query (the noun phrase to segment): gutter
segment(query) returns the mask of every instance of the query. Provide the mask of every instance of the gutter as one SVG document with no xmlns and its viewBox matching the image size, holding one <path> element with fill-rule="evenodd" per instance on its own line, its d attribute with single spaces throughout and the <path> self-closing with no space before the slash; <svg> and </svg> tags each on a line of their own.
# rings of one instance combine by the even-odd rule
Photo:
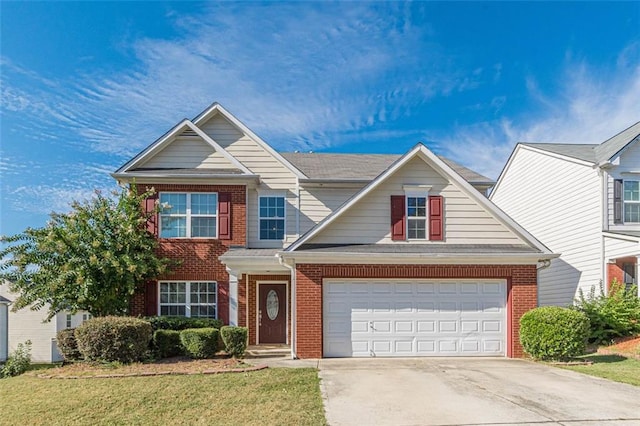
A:
<svg viewBox="0 0 640 426">
<path fill-rule="evenodd" d="M 295 263 L 293 260 L 291 264 L 287 263 L 279 252 L 276 256 L 280 264 L 290 270 L 291 276 L 291 344 L 291 359 L 298 359 L 296 352 L 296 313 L 297 309 L 296 298 L 296 284 Z"/>
</svg>

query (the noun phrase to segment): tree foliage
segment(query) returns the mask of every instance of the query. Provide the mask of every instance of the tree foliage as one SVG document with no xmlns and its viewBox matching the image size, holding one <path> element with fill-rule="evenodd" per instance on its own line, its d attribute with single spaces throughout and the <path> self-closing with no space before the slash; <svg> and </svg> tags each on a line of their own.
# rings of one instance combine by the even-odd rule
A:
<svg viewBox="0 0 640 426">
<path fill-rule="evenodd" d="M 13 305 L 14 311 L 31 305 L 33 309 L 40 309 L 49 304 L 48 320 L 61 311 L 71 311 L 86 310 L 94 316 L 122 315 L 127 313 L 132 295 L 145 281 L 165 273 L 170 266 L 170 260 L 156 256 L 157 240 L 147 230 L 146 223 L 155 212 L 145 212 L 143 206 L 145 198 L 153 194 L 153 188 L 141 194 L 134 187 L 113 192 L 111 198 L 96 190 L 96 196 L 90 200 L 82 202 L 73 201 L 70 213 L 52 213 L 46 226 L 42 228 L 28 228 L 22 233 L 1 239 L 7 246 L 0 251 L 0 280 L 8 280 L 10 289 L 19 294 Z"/>
</svg>

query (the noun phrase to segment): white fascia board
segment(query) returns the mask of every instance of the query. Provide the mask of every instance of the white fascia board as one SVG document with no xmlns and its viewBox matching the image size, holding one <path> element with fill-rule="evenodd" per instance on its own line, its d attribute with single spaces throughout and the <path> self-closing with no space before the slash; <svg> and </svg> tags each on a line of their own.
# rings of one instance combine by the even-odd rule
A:
<svg viewBox="0 0 640 426">
<path fill-rule="evenodd" d="M 140 184 L 147 184 L 172 183 L 178 181 L 185 184 L 191 183 L 198 184 L 211 183 L 211 179 L 220 180 L 224 180 L 224 184 L 230 185 L 231 184 L 246 185 L 252 182 L 259 182 L 259 175 L 239 175 L 217 174 L 206 174 L 208 175 L 194 174 L 189 175 L 165 173 L 151 174 L 121 173 L 112 173 L 111 176 L 119 183 L 124 183 L 129 184 L 133 183 Z"/>
<path fill-rule="evenodd" d="M 514 253 L 468 254 L 449 254 L 417 253 L 413 254 L 399 253 L 351 253 L 337 252 L 333 253 L 307 252 L 283 252 L 276 254 L 287 262 L 293 261 L 297 264 L 313 263 L 320 264 L 427 264 L 536 264 L 540 261 L 553 259 L 560 256 L 557 254 L 533 253 L 530 254 Z"/>
<path fill-rule="evenodd" d="M 640 237 L 633 236 L 629 235 L 625 235 L 603 231 L 603 236 L 614 239 L 633 242 L 640 242 Z"/>
<path fill-rule="evenodd" d="M 212 146 L 215 150 L 224 156 L 224 157 L 245 174 L 252 175 L 253 173 L 234 157 L 223 148 L 209 136 L 191 122 L 187 120 L 186 125 L 206 142 Z"/>
<path fill-rule="evenodd" d="M 496 205 L 480 193 L 449 166 L 429 150 L 422 144 L 420 152 L 428 158 L 435 166 L 439 168 L 441 173 L 450 178 L 470 197 L 483 207 L 490 213 L 528 244 L 546 254 L 553 254 L 548 248 L 516 222 Z"/>
<path fill-rule="evenodd" d="M 629 149 L 629 147 L 636 143 L 640 142 L 640 134 L 639 134 L 631 140 L 621 149 L 610 158 L 602 163 L 604 164 L 618 162 L 619 165 L 619 160 L 625 151 Z"/>
<path fill-rule="evenodd" d="M 501 171 L 497 181 L 493 187 L 492 186 L 491 192 L 488 198 L 491 200 L 493 196 L 497 191 L 503 180 L 503 178 L 506 174 L 519 150 L 520 150 L 522 146 L 519 142 L 510 155 L 509 158 L 503 167 Z"/>
<path fill-rule="evenodd" d="M 229 269 L 243 273 L 260 273 L 276 271 L 277 272 L 289 272 L 289 269 L 281 265 L 277 257 L 275 256 L 257 256 L 235 257 L 228 257 L 222 256 L 218 259 Z"/>
<path fill-rule="evenodd" d="M 259 144 L 271 155 L 275 158 L 291 171 L 298 179 L 305 179 L 308 177 L 294 166 L 268 144 L 258 136 L 239 120 L 218 103 L 214 103 L 208 108 L 202 112 L 193 120 L 193 123 L 196 127 L 210 119 L 216 112 L 220 113 L 242 132 Z"/>
</svg>

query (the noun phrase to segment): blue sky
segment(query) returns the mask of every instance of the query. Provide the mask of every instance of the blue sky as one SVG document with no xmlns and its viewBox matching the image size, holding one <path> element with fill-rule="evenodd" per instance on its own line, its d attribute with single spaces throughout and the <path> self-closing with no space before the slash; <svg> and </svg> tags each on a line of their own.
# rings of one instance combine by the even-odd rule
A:
<svg viewBox="0 0 640 426">
<path fill-rule="evenodd" d="M 184 117 L 192 118 L 214 101 L 219 102 L 278 150 L 403 153 L 420 140 L 434 150 L 495 179 L 517 141 L 597 143 L 640 120 L 640 2 L 487 2 L 345 3 L 49 2 L 4 2 L 0 2 L 0 77 L 1 99 L 0 124 L 1 234 L 14 234 L 29 226 L 44 226 L 49 211 L 66 211 L 71 200 L 89 197 L 94 188 L 114 188 L 110 173 Z"/>
</svg>

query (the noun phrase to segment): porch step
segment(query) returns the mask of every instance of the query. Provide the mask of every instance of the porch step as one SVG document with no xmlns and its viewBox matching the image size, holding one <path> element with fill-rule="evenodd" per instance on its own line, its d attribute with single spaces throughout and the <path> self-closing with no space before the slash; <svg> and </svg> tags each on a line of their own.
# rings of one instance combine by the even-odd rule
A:
<svg viewBox="0 0 640 426">
<path fill-rule="evenodd" d="M 250 358 L 280 358 L 289 357 L 291 353 L 290 347 L 287 345 L 252 345 L 247 348 L 245 353 L 245 357 Z"/>
</svg>

